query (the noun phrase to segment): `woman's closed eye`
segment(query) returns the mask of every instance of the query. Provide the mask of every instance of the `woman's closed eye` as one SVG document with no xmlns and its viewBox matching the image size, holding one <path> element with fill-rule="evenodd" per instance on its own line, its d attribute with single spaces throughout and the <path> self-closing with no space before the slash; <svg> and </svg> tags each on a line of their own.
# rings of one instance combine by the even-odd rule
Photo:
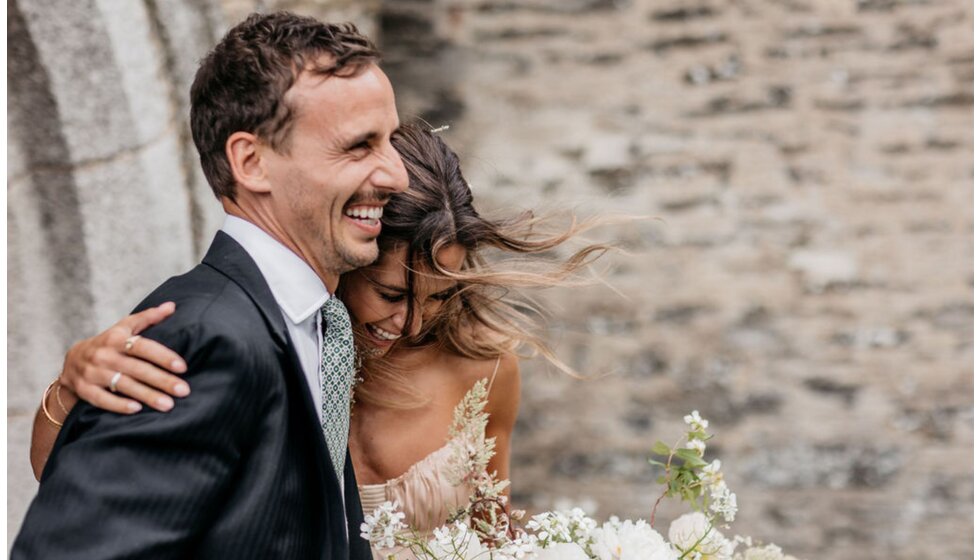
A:
<svg viewBox="0 0 980 560">
<path fill-rule="evenodd" d="M 382 291 L 378 291 L 379 296 L 385 301 L 391 303 L 398 303 L 405 300 L 405 293 L 387 293 Z"/>
<path fill-rule="evenodd" d="M 457 288 L 451 288 L 430 296 L 430 298 L 436 301 L 444 302 L 450 299 L 454 294 Z"/>
</svg>

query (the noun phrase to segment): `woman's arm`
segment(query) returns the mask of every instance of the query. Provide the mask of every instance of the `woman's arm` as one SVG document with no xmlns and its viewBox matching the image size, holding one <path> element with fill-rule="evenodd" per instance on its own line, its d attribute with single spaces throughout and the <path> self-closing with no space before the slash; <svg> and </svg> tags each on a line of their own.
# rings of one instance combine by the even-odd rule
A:
<svg viewBox="0 0 980 560">
<path fill-rule="evenodd" d="M 60 426 L 76 403 L 78 398 L 72 392 L 65 389 L 57 381 L 43 394 L 44 401 L 37 411 L 33 426 L 30 450 L 30 459 L 35 478 L 39 480 L 58 434 L 60 430 Z M 56 402 L 59 395 L 64 409 Z"/>
<path fill-rule="evenodd" d="M 488 468 L 492 474 L 496 470 L 498 480 L 509 479 L 510 454 L 511 450 L 511 438 L 518 412 L 520 399 L 520 375 L 518 358 L 510 353 L 501 357 L 499 368 L 490 390 L 488 406 L 489 418 L 486 430 L 487 436 L 496 438 L 496 453 L 490 461 Z M 510 486 L 504 491 L 509 497 L 510 493 Z"/>
<path fill-rule="evenodd" d="M 174 303 L 168 303 L 128 316 L 97 336 L 80 341 L 71 347 L 66 355 L 62 373 L 44 394 L 44 400 L 35 417 L 30 448 L 30 458 L 35 477 L 39 480 L 63 422 L 80 397 L 97 407 L 122 414 L 131 414 L 140 411 L 143 403 L 165 413 L 174 406 L 172 397 L 188 396 L 190 389 L 186 382 L 170 373 L 185 373 L 186 365 L 179 355 L 159 343 L 133 336 L 169 317 L 175 310 Z M 116 392 L 109 391 L 109 387 L 116 373 L 121 373 L 117 381 Z"/>
</svg>

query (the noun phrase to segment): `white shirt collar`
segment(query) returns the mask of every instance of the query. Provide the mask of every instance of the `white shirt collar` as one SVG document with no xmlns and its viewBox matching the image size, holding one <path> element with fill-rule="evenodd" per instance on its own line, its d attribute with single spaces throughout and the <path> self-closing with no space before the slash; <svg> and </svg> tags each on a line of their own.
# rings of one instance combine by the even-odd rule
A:
<svg viewBox="0 0 980 560">
<path fill-rule="evenodd" d="M 288 318 L 296 324 L 300 324 L 310 318 L 331 296 L 320 279 L 308 264 L 288 248 L 257 226 L 236 216 L 226 215 L 222 230 L 242 246 L 257 265 L 278 304 Z"/>
</svg>

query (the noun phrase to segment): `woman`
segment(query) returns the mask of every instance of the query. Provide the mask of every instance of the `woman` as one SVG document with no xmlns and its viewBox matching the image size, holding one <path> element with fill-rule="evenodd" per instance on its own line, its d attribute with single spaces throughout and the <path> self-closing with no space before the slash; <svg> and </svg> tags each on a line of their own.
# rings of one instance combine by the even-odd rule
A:
<svg viewBox="0 0 980 560">
<path fill-rule="evenodd" d="M 608 248 L 592 244 L 546 271 L 496 270 L 485 261 L 484 251 L 491 249 L 522 255 L 549 251 L 591 225 L 573 226 L 559 235 L 540 235 L 535 230 L 541 221 L 527 214 L 508 220 L 495 221 L 481 217 L 472 207 L 472 194 L 461 173 L 458 158 L 436 135 L 415 126 L 403 126 L 392 139 L 409 172 L 410 188 L 386 205 L 377 263 L 342 276 L 337 293 L 350 312 L 362 366 L 360 384 L 356 387 L 349 445 L 366 512 L 385 501 L 398 499 L 411 527 L 424 533 L 444 523 L 448 514 L 466 502 L 470 489 L 451 485 L 443 471 L 449 456 L 447 438 L 455 406 L 478 380 L 489 379 L 487 436 L 496 438 L 496 454 L 488 468 L 502 479 L 509 476 L 510 439 L 518 409 L 520 381 L 516 350 L 522 346 L 537 350 L 564 369 L 532 331 L 526 306 L 506 299 L 508 288 L 549 286 L 564 283 Z M 68 352 L 62 374 L 46 392 L 36 419 L 31 454 L 35 475 L 39 477 L 56 436 L 59 423 L 80 397 L 101 408 L 124 414 L 139 412 L 142 403 L 164 413 L 174 406 L 173 397 L 184 397 L 193 389 L 173 374 L 185 373 L 187 367 L 177 354 L 147 338 L 126 344 L 125 337 L 164 319 L 174 310 L 171 303 L 126 318 L 99 336 L 76 343 Z M 106 390 L 115 375 L 118 393 Z"/>
</svg>

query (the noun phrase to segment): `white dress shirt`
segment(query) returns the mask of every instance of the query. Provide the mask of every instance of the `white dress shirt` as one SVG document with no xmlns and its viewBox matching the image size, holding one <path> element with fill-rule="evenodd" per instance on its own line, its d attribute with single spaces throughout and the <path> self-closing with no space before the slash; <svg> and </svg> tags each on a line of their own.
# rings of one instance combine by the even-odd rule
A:
<svg viewBox="0 0 980 560">
<path fill-rule="evenodd" d="M 257 226 L 240 218 L 228 214 L 221 229 L 241 245 L 255 262 L 268 285 L 283 315 L 288 332 L 301 365 L 311 393 L 317 414 L 322 423 L 322 382 L 320 369 L 322 341 L 321 318 L 320 309 L 331 296 L 320 279 L 309 265 L 293 252 Z"/>
</svg>

